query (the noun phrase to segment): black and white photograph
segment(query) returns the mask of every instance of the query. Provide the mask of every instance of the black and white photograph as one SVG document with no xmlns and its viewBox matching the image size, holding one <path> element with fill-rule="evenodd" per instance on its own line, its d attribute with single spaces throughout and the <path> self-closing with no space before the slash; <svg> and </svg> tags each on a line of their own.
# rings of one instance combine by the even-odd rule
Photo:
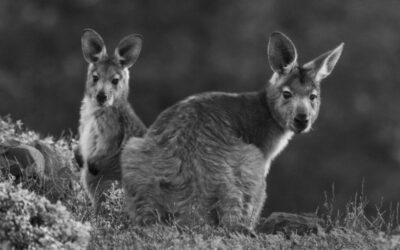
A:
<svg viewBox="0 0 400 250">
<path fill-rule="evenodd" d="M 89 249 L 195 249 L 256 249 L 400 249 L 400 0 L 305 1 L 285 0 L 167 0 L 126 0 L 116 1 L 94 0 L 0 0 L 0 249 Z"/>
</svg>

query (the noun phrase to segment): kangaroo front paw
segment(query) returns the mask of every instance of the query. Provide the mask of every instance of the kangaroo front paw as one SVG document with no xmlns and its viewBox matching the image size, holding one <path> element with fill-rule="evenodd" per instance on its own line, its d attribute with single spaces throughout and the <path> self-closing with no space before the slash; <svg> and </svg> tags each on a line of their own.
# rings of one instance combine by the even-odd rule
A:
<svg viewBox="0 0 400 250">
<path fill-rule="evenodd" d="M 80 151 L 80 147 L 79 146 L 75 146 L 73 149 L 74 157 L 79 169 L 81 169 L 82 168 L 84 164 L 83 157 Z"/>
<path fill-rule="evenodd" d="M 99 173 L 99 171 L 96 163 L 92 161 L 88 161 L 87 163 L 88 167 L 88 170 L 90 174 L 94 175 L 98 175 Z"/>
</svg>

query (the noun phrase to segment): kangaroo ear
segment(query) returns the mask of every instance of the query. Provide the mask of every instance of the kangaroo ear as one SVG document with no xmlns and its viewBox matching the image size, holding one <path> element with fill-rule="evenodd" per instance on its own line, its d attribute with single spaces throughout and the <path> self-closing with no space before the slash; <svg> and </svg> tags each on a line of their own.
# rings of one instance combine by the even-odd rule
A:
<svg viewBox="0 0 400 250">
<path fill-rule="evenodd" d="M 101 36 L 95 31 L 91 29 L 84 29 L 83 33 L 82 34 L 81 40 L 83 55 L 85 59 L 88 63 L 93 63 L 97 62 L 103 57 L 107 54 L 105 45 L 103 40 Z"/>
<path fill-rule="evenodd" d="M 269 40 L 268 49 L 268 57 L 270 66 L 273 71 L 279 74 L 284 74 L 290 72 L 297 64 L 297 52 L 295 47 L 293 43 L 287 36 L 282 33 L 278 32 L 273 32 L 270 36 Z"/>
<path fill-rule="evenodd" d="M 122 39 L 115 50 L 115 55 L 118 60 L 123 67 L 127 67 L 127 68 L 131 67 L 135 63 L 139 56 L 142 46 L 142 36 L 137 34 L 132 34 Z"/>
<path fill-rule="evenodd" d="M 323 54 L 311 61 L 305 64 L 303 67 L 310 70 L 313 72 L 315 80 L 319 81 L 325 78 L 329 75 L 330 75 L 339 59 L 341 55 L 343 49 L 344 43 L 341 43 L 339 46 L 334 49 Z"/>
</svg>

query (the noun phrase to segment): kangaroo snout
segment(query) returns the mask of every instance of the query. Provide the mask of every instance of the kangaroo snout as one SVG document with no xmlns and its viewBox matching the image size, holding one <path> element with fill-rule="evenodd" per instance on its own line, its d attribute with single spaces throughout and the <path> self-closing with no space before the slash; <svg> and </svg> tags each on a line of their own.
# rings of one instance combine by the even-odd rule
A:
<svg viewBox="0 0 400 250">
<path fill-rule="evenodd" d="M 102 105 L 106 102 L 107 98 L 107 97 L 104 91 L 100 91 L 96 96 L 96 99 L 99 105 Z"/>
<path fill-rule="evenodd" d="M 294 124 L 297 131 L 295 132 L 299 133 L 302 132 L 308 127 L 309 123 L 309 116 L 306 114 L 297 114 L 294 119 Z"/>
</svg>

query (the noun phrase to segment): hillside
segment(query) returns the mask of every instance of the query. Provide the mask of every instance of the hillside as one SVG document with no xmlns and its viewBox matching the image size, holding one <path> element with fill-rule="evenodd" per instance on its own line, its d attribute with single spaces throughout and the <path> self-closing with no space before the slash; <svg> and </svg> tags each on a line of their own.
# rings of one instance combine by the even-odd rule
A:
<svg viewBox="0 0 400 250">
<path fill-rule="evenodd" d="M 322 222 L 321 229 L 309 234 L 299 235 L 293 232 L 270 234 L 258 233 L 256 238 L 235 234 L 231 234 L 222 228 L 214 228 L 206 226 L 187 228 L 176 225 L 156 225 L 144 228 L 132 225 L 124 212 L 123 191 L 115 185 L 109 192 L 107 201 L 104 205 L 105 215 L 97 220 L 91 219 L 89 202 L 79 182 L 79 170 L 73 161 L 71 148 L 75 142 L 70 135 L 57 139 L 48 137 L 44 138 L 32 131 L 25 130 L 21 122 L 14 122 L 9 118 L 0 118 L 0 249 L 11 249 L 40 248 L 47 249 L 178 249 L 400 249 L 400 236 L 398 228 L 398 208 L 391 211 L 381 212 L 378 205 L 376 215 L 372 218 L 367 218 L 364 209 L 368 202 L 363 192 L 355 196 L 341 212 L 333 211 L 334 195 L 327 195 L 326 201 L 321 201 L 322 206 L 318 214 Z"/>
</svg>

